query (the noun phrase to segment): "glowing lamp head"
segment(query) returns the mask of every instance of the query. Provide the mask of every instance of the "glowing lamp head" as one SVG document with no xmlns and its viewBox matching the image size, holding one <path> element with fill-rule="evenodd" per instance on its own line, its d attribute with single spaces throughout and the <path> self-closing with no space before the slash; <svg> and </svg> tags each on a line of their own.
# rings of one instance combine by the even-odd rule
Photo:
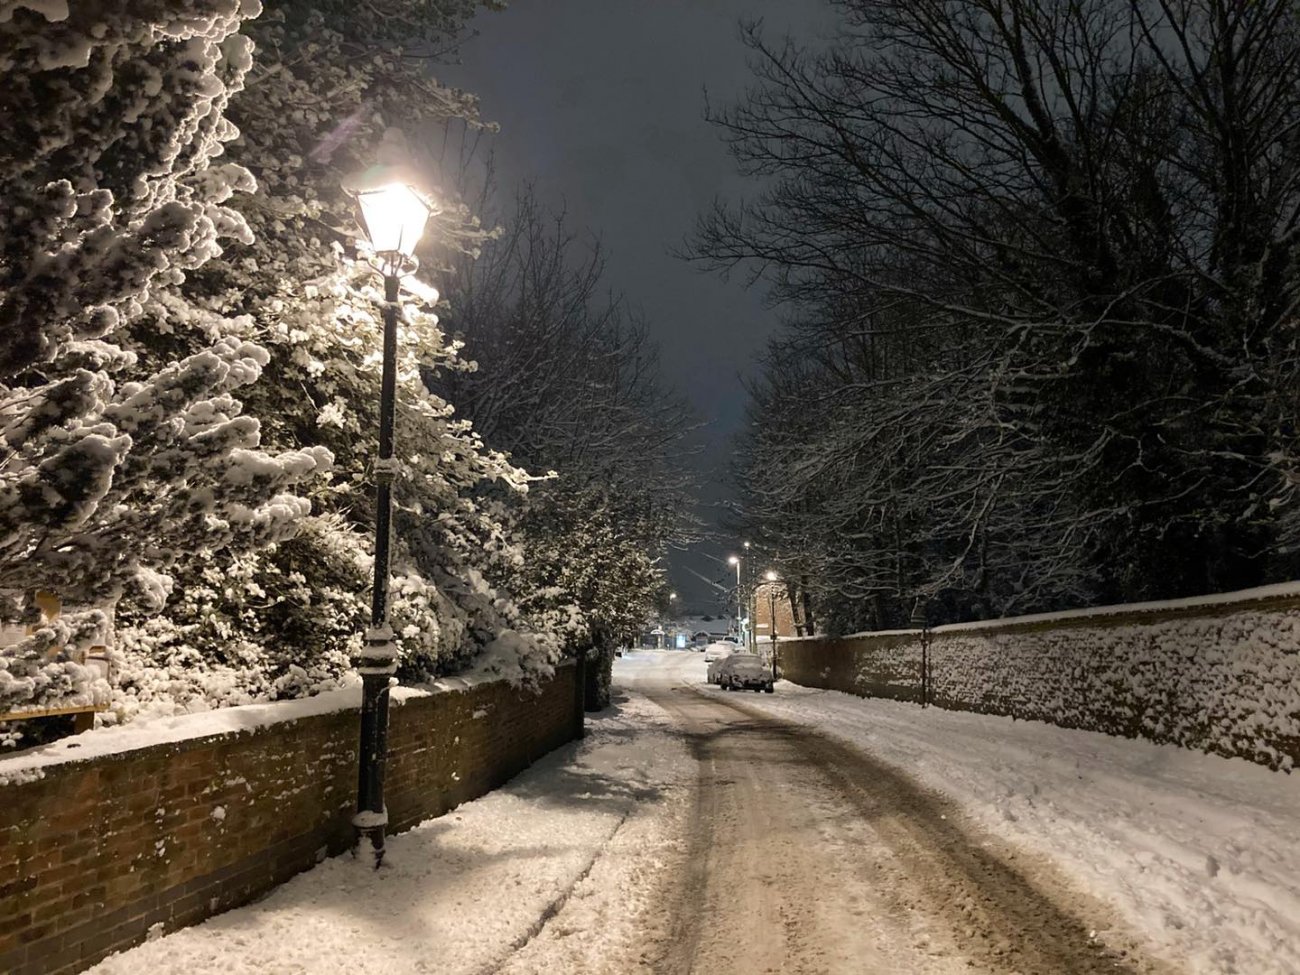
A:
<svg viewBox="0 0 1300 975">
<path fill-rule="evenodd" d="M 367 234 L 376 252 L 382 254 L 399 254 L 405 257 L 411 257 L 424 231 L 428 219 L 432 212 L 429 203 L 408 184 L 393 182 L 357 191 L 356 195 Z"/>
<path fill-rule="evenodd" d="M 774 570 L 770 570 L 766 572 L 765 577 L 767 581 L 772 582 L 778 581 L 779 575 Z"/>
<path fill-rule="evenodd" d="M 740 560 L 738 556 L 732 555 L 728 557 L 728 565 L 737 565 Z"/>
</svg>

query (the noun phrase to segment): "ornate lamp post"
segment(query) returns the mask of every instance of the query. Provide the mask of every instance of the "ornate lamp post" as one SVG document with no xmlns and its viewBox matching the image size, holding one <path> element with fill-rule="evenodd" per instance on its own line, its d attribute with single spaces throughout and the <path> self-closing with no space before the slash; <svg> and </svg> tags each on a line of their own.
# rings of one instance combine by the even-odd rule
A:
<svg viewBox="0 0 1300 975">
<path fill-rule="evenodd" d="M 930 679 L 929 650 L 930 636 L 925 603 L 922 597 L 918 596 L 914 603 L 911 616 L 911 623 L 913 627 L 920 630 L 921 642 L 920 703 L 923 708 L 928 706 L 930 694 Z"/>
<path fill-rule="evenodd" d="M 777 680 L 777 626 L 775 612 L 775 585 L 781 578 L 775 570 L 768 570 L 765 575 L 768 586 L 769 610 L 769 623 L 770 627 L 769 634 L 771 657 L 771 664 L 773 681 Z"/>
<path fill-rule="evenodd" d="M 362 650 L 355 662 L 363 683 L 360 729 L 357 810 L 353 820 L 359 849 L 365 838 L 370 840 L 376 869 L 382 862 L 387 821 L 384 791 L 390 683 L 397 667 L 397 655 L 388 613 L 392 502 L 392 484 L 399 466 L 394 457 L 397 338 L 400 280 L 417 268 L 414 250 L 434 209 L 414 187 L 403 167 L 376 166 L 349 180 L 346 187 L 358 201 L 362 222 L 375 252 L 375 265 L 384 276 L 383 337 L 378 453 L 374 469 L 376 496 L 374 567 L 371 619 Z"/>
<path fill-rule="evenodd" d="M 741 557 L 734 555 L 730 555 L 727 560 L 729 565 L 733 565 L 736 570 L 736 606 L 737 612 L 736 621 L 737 639 L 741 639 L 742 633 L 743 603 L 743 592 L 741 578 L 742 565 L 743 561 Z"/>
<path fill-rule="evenodd" d="M 754 560 L 749 557 L 749 541 L 741 542 L 745 547 L 745 617 L 749 620 L 748 635 L 749 650 L 751 654 L 758 654 L 758 629 L 754 627 L 754 620 L 758 620 L 758 586 L 754 584 Z"/>
</svg>

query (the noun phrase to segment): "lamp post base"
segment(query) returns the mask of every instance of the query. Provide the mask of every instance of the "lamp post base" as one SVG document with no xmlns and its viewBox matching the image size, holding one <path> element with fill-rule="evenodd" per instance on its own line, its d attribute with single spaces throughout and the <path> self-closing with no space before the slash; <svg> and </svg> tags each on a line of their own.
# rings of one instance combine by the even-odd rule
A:
<svg viewBox="0 0 1300 975">
<path fill-rule="evenodd" d="M 353 822 L 355 832 L 353 855 L 358 857 L 368 852 L 372 859 L 374 869 L 379 869 L 384 857 L 387 820 L 386 812 L 375 814 L 368 811 L 354 815 Z"/>
<path fill-rule="evenodd" d="M 363 691 L 361 716 L 357 811 L 352 820 L 356 833 L 354 849 L 358 852 L 367 847 L 372 853 L 376 870 L 381 865 L 384 854 L 385 833 L 388 819 L 384 799 L 385 758 L 387 751 L 388 709 L 391 668 L 362 668 Z"/>
</svg>

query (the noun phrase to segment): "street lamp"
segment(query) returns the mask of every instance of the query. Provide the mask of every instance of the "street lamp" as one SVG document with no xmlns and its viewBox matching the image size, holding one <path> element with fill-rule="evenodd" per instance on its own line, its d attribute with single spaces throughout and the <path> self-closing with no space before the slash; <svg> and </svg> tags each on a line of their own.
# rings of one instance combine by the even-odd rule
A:
<svg viewBox="0 0 1300 975">
<path fill-rule="evenodd" d="M 344 187 L 357 199 L 363 225 L 375 251 L 375 265 L 384 277 L 383 332 L 378 454 L 374 469 L 376 500 L 374 567 L 371 621 L 355 665 L 363 684 L 360 731 L 357 803 L 353 821 L 358 849 L 365 838 L 370 839 L 376 869 L 382 862 L 387 821 L 384 791 L 390 684 L 397 668 L 397 651 L 389 621 L 388 606 L 391 551 L 392 484 L 399 466 L 394 457 L 397 338 L 401 278 L 414 272 L 418 265 L 413 253 L 434 207 L 414 188 L 404 167 L 375 166 L 350 179 Z"/>
<path fill-rule="evenodd" d="M 742 561 L 741 557 L 731 554 L 728 558 L 728 564 L 733 565 L 736 570 L 736 601 L 737 615 L 736 619 L 737 633 L 737 638 L 741 638 L 742 632 L 743 602 L 743 595 L 741 579 L 741 575 Z"/>
<path fill-rule="evenodd" d="M 928 706 L 930 694 L 929 637 L 928 619 L 924 600 L 918 596 L 914 603 L 910 622 L 913 627 L 920 630 L 921 642 L 920 703 L 923 708 Z"/>
<path fill-rule="evenodd" d="M 774 683 L 777 678 L 777 628 L 775 612 L 775 584 L 780 578 L 777 572 L 769 569 L 765 574 L 765 578 L 768 583 L 769 609 L 769 623 L 770 627 L 769 634 L 771 657 L 772 676 Z"/>
<path fill-rule="evenodd" d="M 745 609 L 748 621 L 747 634 L 750 653 L 757 653 L 756 621 L 757 613 L 757 587 L 754 582 L 753 562 L 751 558 L 748 564 L 746 595 L 746 605 Z M 742 543 L 748 559 L 751 544 L 747 539 Z"/>
</svg>

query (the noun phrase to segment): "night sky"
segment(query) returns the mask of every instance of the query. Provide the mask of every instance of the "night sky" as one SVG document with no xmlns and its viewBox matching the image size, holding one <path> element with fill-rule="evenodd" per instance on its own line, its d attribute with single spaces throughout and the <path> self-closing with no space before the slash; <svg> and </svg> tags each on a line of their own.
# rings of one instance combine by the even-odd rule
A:
<svg viewBox="0 0 1300 975">
<path fill-rule="evenodd" d="M 745 290 L 742 275 L 727 282 L 701 272 L 668 253 L 691 231 L 696 216 L 718 196 L 734 200 L 753 188 L 738 176 L 716 130 L 703 119 L 706 97 L 716 105 L 732 102 L 750 81 L 737 22 L 761 17 L 768 33 L 812 36 L 830 22 L 822 5 L 754 0 L 517 0 L 504 12 L 479 14 L 473 25 L 480 34 L 463 45 L 460 65 L 439 70 L 440 79 L 480 95 L 484 117 L 500 123 L 501 131 L 492 141 L 498 180 L 503 189 L 529 179 L 547 204 L 565 207 L 574 225 L 600 238 L 608 261 L 608 284 L 644 314 L 661 347 L 665 382 L 681 390 L 702 422 L 702 454 L 692 462 L 701 468 L 703 516 L 713 519 L 711 506 L 728 495 L 727 472 L 731 438 L 743 421 L 744 393 L 739 382 L 777 325 L 778 313 L 765 307 L 759 290 Z M 726 542 L 672 555 L 671 581 L 688 607 L 715 608 L 715 596 L 686 567 L 725 583 L 730 573 L 718 559 L 730 549 Z"/>
</svg>

